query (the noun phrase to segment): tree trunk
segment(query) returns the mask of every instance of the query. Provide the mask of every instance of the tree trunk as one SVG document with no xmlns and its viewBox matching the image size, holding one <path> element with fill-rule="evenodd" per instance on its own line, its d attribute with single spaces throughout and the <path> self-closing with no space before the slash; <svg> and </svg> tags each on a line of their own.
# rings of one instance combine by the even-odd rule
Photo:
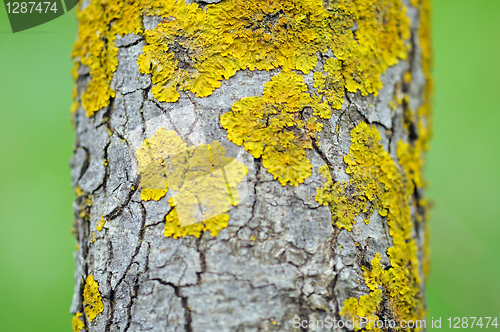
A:
<svg viewBox="0 0 500 332">
<path fill-rule="evenodd" d="M 85 0 L 78 13 L 79 29 L 74 51 L 76 88 L 72 115 L 76 136 L 71 175 L 76 194 L 74 234 L 77 238 L 75 291 L 71 308 L 74 331 L 282 331 L 331 330 L 353 330 L 339 326 L 338 321 L 378 320 L 400 324 L 425 318 L 424 283 L 428 269 L 426 245 L 426 210 L 421 169 L 430 134 L 430 96 L 429 5 L 427 0 L 207 0 L 198 2 L 178 0 L 120 2 Z"/>
</svg>

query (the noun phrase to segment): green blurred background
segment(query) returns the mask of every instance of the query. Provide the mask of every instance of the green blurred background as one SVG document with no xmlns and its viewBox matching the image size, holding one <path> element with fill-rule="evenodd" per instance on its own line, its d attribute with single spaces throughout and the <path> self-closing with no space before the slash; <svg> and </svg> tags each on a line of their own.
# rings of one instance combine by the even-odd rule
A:
<svg viewBox="0 0 500 332">
<path fill-rule="evenodd" d="M 68 312 L 72 296 L 75 242 L 71 234 L 73 193 L 70 184 L 68 163 L 72 153 L 73 134 L 69 116 L 73 83 L 70 74 L 72 64 L 69 55 L 76 33 L 76 20 L 73 12 L 36 28 L 15 34 L 11 33 L 5 10 L 0 8 L 0 331 L 71 331 L 71 316 Z M 431 216 L 432 269 L 427 289 L 429 317 L 442 317 L 445 331 L 447 317 L 482 316 L 500 316 L 500 232 L 500 136 L 500 32 L 500 0 L 435 0 L 433 13 L 434 75 L 436 82 L 434 121 L 434 137 L 426 168 L 426 174 L 430 184 L 428 194 L 435 204 Z"/>
</svg>

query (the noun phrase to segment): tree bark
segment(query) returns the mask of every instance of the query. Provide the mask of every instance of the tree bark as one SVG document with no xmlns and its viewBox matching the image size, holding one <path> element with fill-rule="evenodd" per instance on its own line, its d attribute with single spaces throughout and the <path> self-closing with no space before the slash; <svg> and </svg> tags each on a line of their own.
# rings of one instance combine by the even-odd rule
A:
<svg viewBox="0 0 500 332">
<path fill-rule="evenodd" d="M 327 331 L 329 321 L 368 318 L 400 322 L 425 319 L 424 285 L 428 269 L 426 223 L 427 208 L 421 171 L 430 133 L 430 100 L 429 3 L 425 0 L 293 0 L 287 1 L 241 0 L 101 2 L 88 0 L 80 3 L 78 39 L 74 49 L 76 88 L 72 117 L 76 138 L 70 173 L 76 194 L 74 232 L 77 240 L 75 290 L 71 307 L 74 331 Z"/>
</svg>

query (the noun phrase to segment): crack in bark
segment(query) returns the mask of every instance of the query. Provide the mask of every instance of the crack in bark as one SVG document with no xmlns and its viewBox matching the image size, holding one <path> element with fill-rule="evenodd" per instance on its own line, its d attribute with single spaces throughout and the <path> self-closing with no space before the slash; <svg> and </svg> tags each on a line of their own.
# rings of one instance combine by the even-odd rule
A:
<svg viewBox="0 0 500 332">
<path fill-rule="evenodd" d="M 167 282 L 159 278 L 152 278 L 154 279 L 150 279 L 150 280 L 159 282 L 160 284 L 172 287 L 174 289 L 174 293 L 177 297 L 181 299 L 181 303 L 184 310 L 185 325 L 184 326 L 186 332 L 193 332 L 192 325 L 191 309 L 189 308 L 188 301 L 188 297 L 180 295 L 180 290 L 183 286 L 178 286 L 170 282 Z"/>
<path fill-rule="evenodd" d="M 102 295 L 102 298 L 108 298 L 112 308 L 108 308 L 109 310 L 108 316 L 106 322 L 106 331 L 109 331 L 111 326 L 114 315 L 116 305 L 115 290 L 111 288 L 111 284 L 112 272 L 107 268 L 108 271 L 106 281 L 107 286 L 110 290 L 110 291 L 109 295 L 105 296 Z M 107 267 L 109 267 L 110 262 L 112 262 L 114 255 L 112 243 L 112 241 L 108 240 L 107 243 L 108 247 L 109 257 L 107 263 Z"/>
<path fill-rule="evenodd" d="M 140 38 L 135 41 L 131 43 L 124 45 L 120 46 L 116 46 L 120 49 L 124 48 L 124 49 L 134 46 L 138 45 L 141 42 L 145 40 L 142 38 Z"/>
<path fill-rule="evenodd" d="M 109 177 L 110 172 L 109 167 L 110 169 L 109 165 L 105 164 L 105 173 L 101 183 L 90 193 L 93 194 L 97 191 L 102 188 L 105 194 L 107 191 L 107 184 Z M 110 139 L 103 149 L 104 153 L 103 159 L 108 162 L 108 148 L 109 148 L 111 144 L 111 140 Z"/>
<path fill-rule="evenodd" d="M 114 219 L 120 215 L 128 205 L 132 198 L 135 193 L 138 189 L 140 181 L 140 176 L 136 176 L 135 181 L 134 179 L 133 185 L 129 190 L 127 197 L 125 201 L 110 212 L 102 217 L 106 218 L 104 219 L 110 220 Z"/>
<path fill-rule="evenodd" d="M 134 263 L 137 256 L 141 249 L 142 245 L 144 242 L 145 227 L 146 217 L 146 210 L 142 202 L 140 204 L 141 213 L 142 213 L 141 227 L 139 235 L 139 242 L 136 251 L 133 256 L 129 265 L 126 270 L 126 272 L 121 280 L 117 284 L 116 289 L 120 285 L 127 275 L 128 272 Z M 137 297 L 137 293 L 139 286 L 138 280 L 140 272 L 135 278 L 134 291 L 132 295 L 131 293 L 131 297 L 128 309 L 128 319 L 127 324 L 124 331 L 127 331 L 131 324 L 132 316 L 131 310 L 133 305 L 133 300 Z M 149 250 L 149 242 L 148 244 L 148 252 Z M 149 257 L 149 255 L 146 256 Z M 147 266 L 147 261 L 146 266 Z"/>
<path fill-rule="evenodd" d="M 201 272 L 196 272 L 197 278 L 197 284 L 201 284 L 201 275 L 207 271 L 206 264 L 206 260 L 205 253 L 202 249 L 201 251 L 200 247 L 203 237 L 204 233 L 203 231 L 200 235 L 200 237 L 196 240 L 196 244 L 197 250 L 200 256 L 200 258 Z"/>
<path fill-rule="evenodd" d="M 259 178 L 261 170 L 262 164 L 262 157 L 258 158 L 254 158 L 255 172 L 255 178 L 256 178 L 254 186 L 254 201 L 252 205 L 251 213 L 251 217 L 250 220 L 254 219 L 255 213 L 255 207 L 257 203 L 257 186 L 260 182 Z"/>
<path fill-rule="evenodd" d="M 147 252 L 145 256 L 145 260 L 146 260 L 144 264 L 145 270 L 144 272 L 138 272 L 137 276 L 135 278 L 129 306 L 128 315 L 128 319 L 127 324 L 124 330 L 124 332 L 128 331 L 132 322 L 132 310 L 134 303 L 138 296 L 138 292 L 140 285 L 139 280 L 141 275 L 147 273 L 149 269 L 149 262 L 150 246 L 149 242 L 143 240 L 142 244 L 143 243 L 147 243 Z M 140 268 L 140 263 L 138 262 L 133 262 L 136 263 Z"/>
<path fill-rule="evenodd" d="M 163 107 L 157 99 L 153 97 L 154 98 L 149 101 L 151 101 L 160 109 L 166 114 L 170 113 L 169 112 L 163 108 Z"/>
<path fill-rule="evenodd" d="M 135 252 L 131 258 L 129 263 L 122 277 L 116 282 L 116 285 L 113 289 L 111 286 L 111 281 L 112 273 L 108 271 L 107 284 L 110 289 L 110 293 L 109 298 L 111 305 L 111 312 L 109 315 L 108 320 L 106 324 L 106 331 L 109 331 L 111 326 L 113 325 L 113 321 L 116 304 L 116 298 L 115 294 L 118 289 L 127 276 L 127 274 L 134 263 L 136 263 L 135 260 L 141 248 L 144 241 L 144 235 L 146 215 L 146 211 L 142 203 L 138 206 L 140 206 L 142 216 L 141 221 L 141 226 L 139 234 L 138 241 Z M 130 302 L 127 307 L 128 318 L 125 332 L 131 324 L 131 316 L 132 298 L 136 298 L 136 294 L 132 296 Z M 113 254 L 112 247 L 112 242 L 108 240 L 110 248 L 110 253 Z M 134 286 L 136 293 L 139 286 L 137 282 L 138 276 L 136 282 Z M 114 255 L 111 255 L 108 261 L 109 262 L 113 261 Z M 129 211 L 131 214 L 133 212 Z"/>
<path fill-rule="evenodd" d="M 331 172 L 331 168 L 333 168 L 334 167 L 328 159 L 324 154 L 319 148 L 319 147 L 315 138 L 312 138 L 312 144 L 313 148 L 318 154 L 322 160 L 323 160 L 330 170 L 330 174 Z"/>
</svg>

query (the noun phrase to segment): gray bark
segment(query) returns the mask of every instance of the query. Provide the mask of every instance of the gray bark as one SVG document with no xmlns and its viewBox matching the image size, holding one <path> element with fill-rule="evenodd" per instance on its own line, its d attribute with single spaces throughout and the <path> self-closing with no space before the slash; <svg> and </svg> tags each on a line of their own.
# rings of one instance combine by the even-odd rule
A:
<svg viewBox="0 0 500 332">
<path fill-rule="evenodd" d="M 367 226 L 360 217 L 351 232 L 333 226 L 330 209 L 315 201 L 316 190 L 325 182 L 317 168 L 328 163 L 336 181 L 349 180 L 343 158 L 350 151 L 350 131 L 362 120 L 375 125 L 380 132 L 385 150 L 396 160 L 396 146 L 399 139 L 407 140 L 408 133 L 403 126 L 403 108 L 390 109 L 389 103 L 394 93 L 401 92 L 404 73 L 411 67 L 413 78 L 408 90 L 415 110 L 422 101 L 421 91 L 425 81 L 420 62 L 416 33 L 418 26 L 417 12 L 409 7 L 409 14 L 412 21 L 413 51 L 407 59 L 388 69 L 382 77 L 383 87 L 377 97 L 370 95 L 363 97 L 358 93 L 347 93 L 341 109 L 334 112 L 329 120 L 325 120 L 319 148 L 306 151 L 313 166 L 312 176 L 298 186 L 282 186 L 262 166 L 262 162 L 228 140 L 219 118 L 242 98 L 262 95 L 264 84 L 280 71 L 242 70 L 226 81 L 208 97 L 200 98 L 184 92 L 177 103 L 159 103 L 151 93 L 151 78 L 138 72 L 137 60 L 145 43 L 141 36 L 129 35 L 118 39 L 118 68 L 111 83 L 116 95 L 107 108 L 99 110 L 90 119 L 80 105 L 74 116 L 76 143 L 71 165 L 72 185 L 85 191 L 74 203 L 78 249 L 76 253 L 75 291 L 71 307 L 71 313 L 83 312 L 82 295 L 86 277 L 91 273 L 99 284 L 104 310 L 91 322 L 85 317 L 85 329 L 91 331 L 262 331 L 272 330 L 293 331 L 293 318 L 313 320 L 337 317 L 345 299 L 368 294 L 361 265 L 369 266 L 376 253 L 382 254 L 382 266 L 390 265 L 386 252 L 392 244 L 386 221 L 375 211 Z M 194 145 L 219 141 L 232 156 L 240 155 L 248 169 L 245 199 L 229 211 L 229 224 L 216 238 L 205 232 L 199 239 L 190 236 L 176 239 L 164 237 L 165 217 L 172 208 L 167 202 L 170 193 L 158 201 L 141 201 L 139 183 L 133 152 L 144 139 L 152 134 L 160 125 L 175 131 L 184 141 Z M 79 95 L 88 83 L 88 71 L 81 65 L 78 82 Z M 422 251 L 423 224 L 414 221 L 414 237 Z M 311 92 L 313 88 L 312 73 L 303 77 Z M 107 220 L 101 232 L 95 229 L 101 218 Z"/>
</svg>

